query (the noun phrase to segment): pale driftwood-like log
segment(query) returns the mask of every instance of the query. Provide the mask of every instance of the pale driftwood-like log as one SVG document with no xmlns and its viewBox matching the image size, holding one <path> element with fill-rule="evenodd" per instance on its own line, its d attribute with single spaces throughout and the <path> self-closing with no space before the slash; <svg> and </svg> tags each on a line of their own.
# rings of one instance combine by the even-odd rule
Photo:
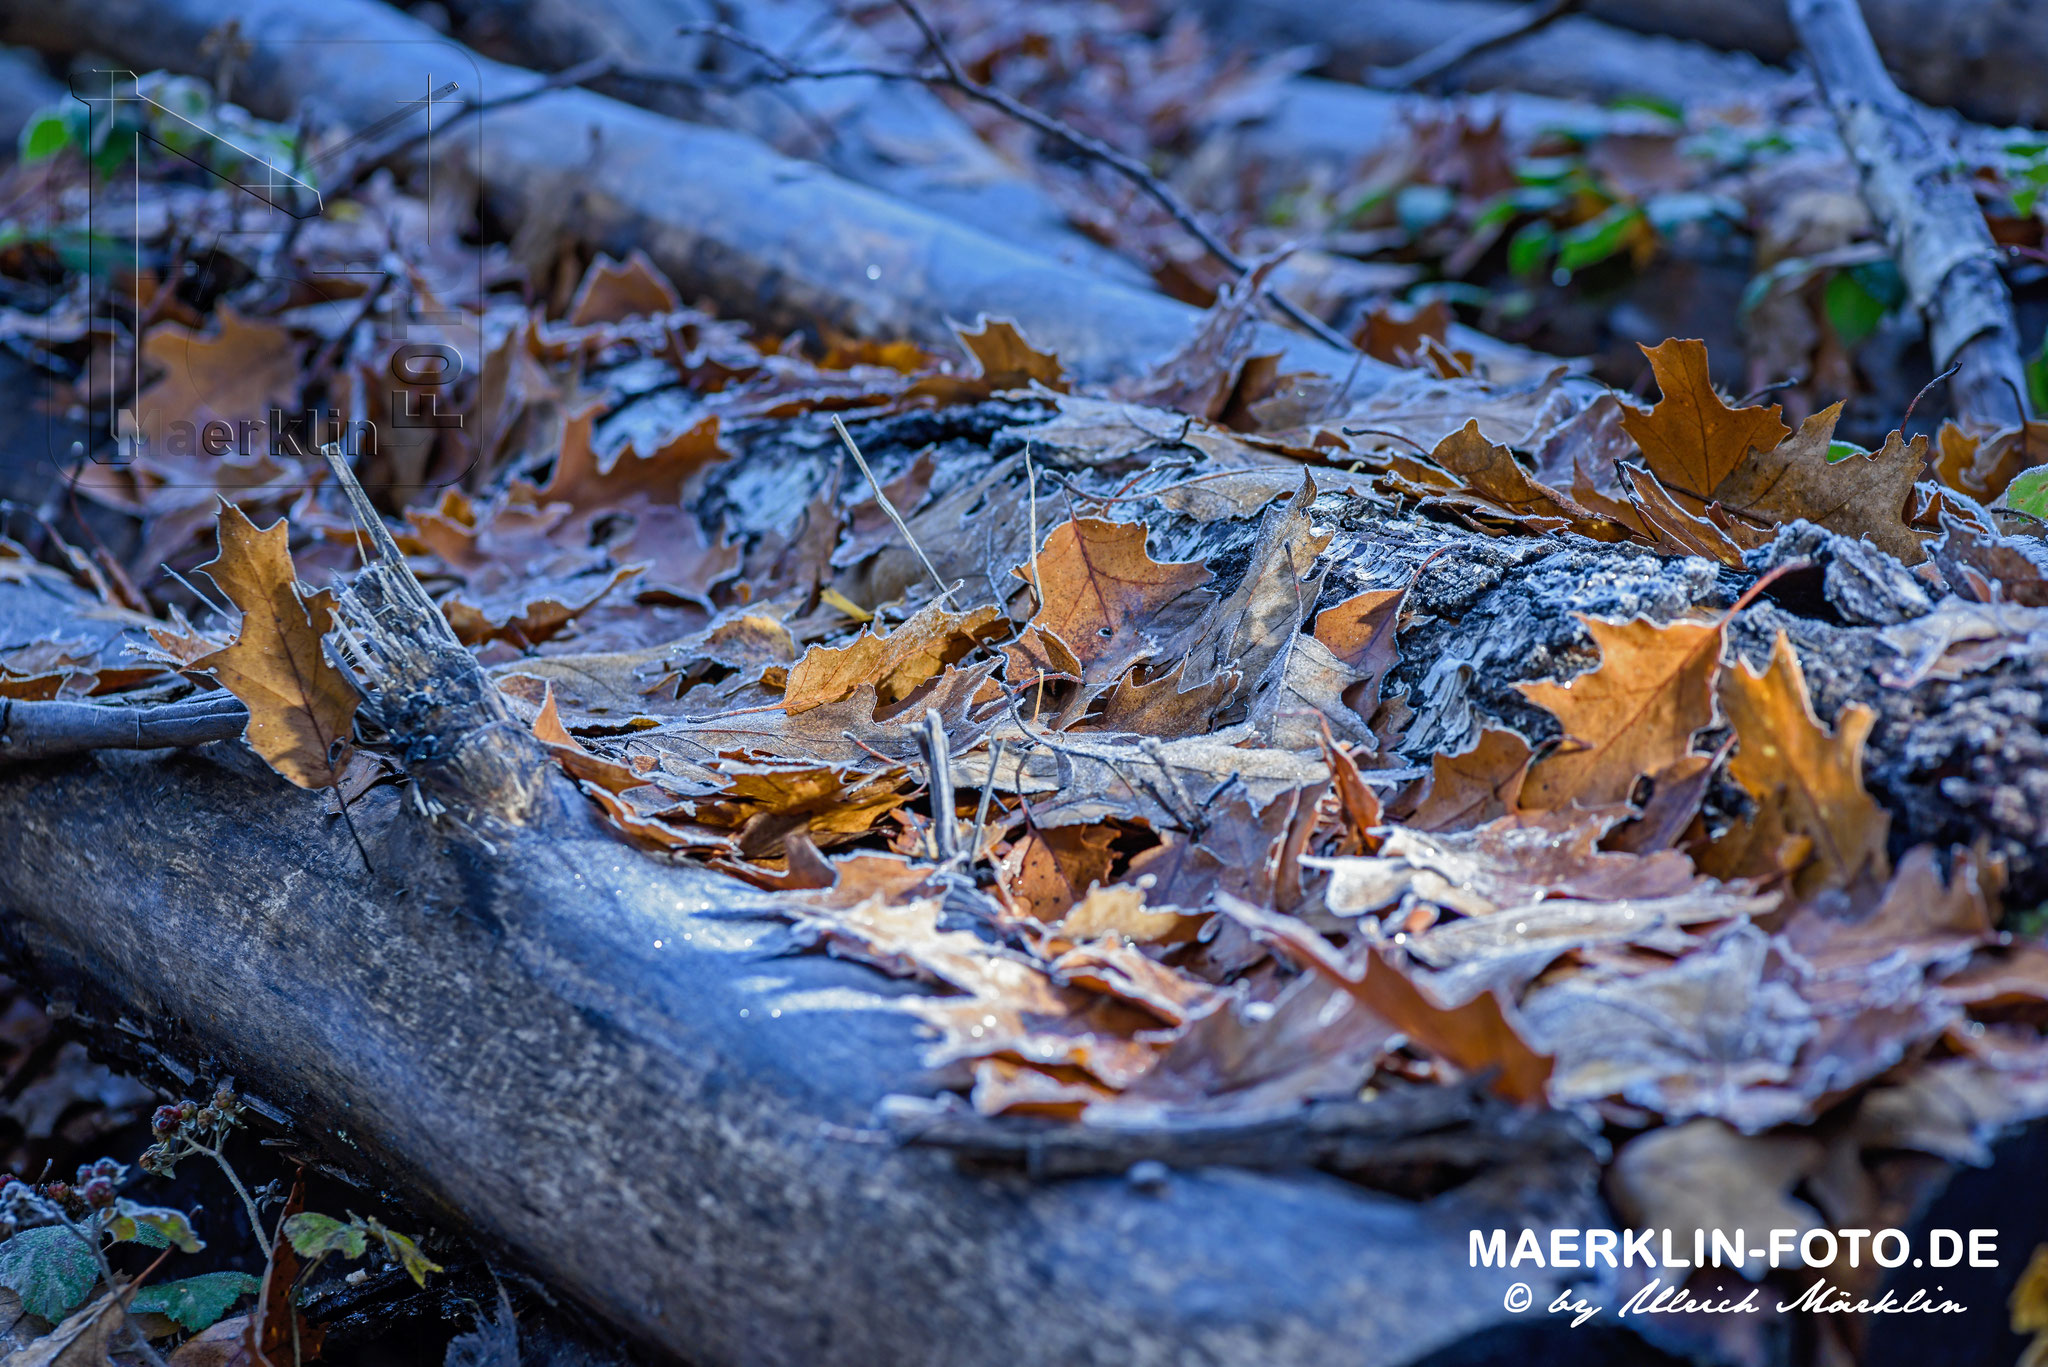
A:
<svg viewBox="0 0 2048 1367">
<path fill-rule="evenodd" d="M 1957 368 L 1951 387 L 1955 411 L 1967 423 L 1987 429 L 2017 425 L 2024 417 L 2026 382 L 2009 293 L 1999 272 L 2000 254 L 1967 180 L 1924 125 L 1913 103 L 1893 84 L 1855 0 L 1790 0 L 1789 10 L 1860 176 L 1864 200 L 1883 231 L 1912 301 L 1925 319 L 1937 369 Z"/>
<path fill-rule="evenodd" d="M 711 22 L 726 17 L 763 45 L 830 66 L 891 64 L 866 35 L 817 0 L 783 0 L 732 7 L 641 0 L 599 0 L 512 6 L 480 0 L 457 0 L 448 7 L 458 21 L 457 32 L 485 52 L 538 70 L 557 71 L 594 58 L 612 59 L 623 71 L 592 83 L 605 93 L 674 117 L 733 129 L 919 208 L 1106 279 L 1144 289 L 1150 284 L 1138 266 L 1073 228 L 1045 190 L 986 146 L 936 94 L 917 85 L 860 77 L 796 86 L 749 83 L 752 59 L 736 48 L 677 31 L 687 21 Z"/>
<path fill-rule="evenodd" d="M 950 346 L 948 319 L 970 320 L 984 312 L 1014 319 L 1035 343 L 1057 351 L 1076 372 L 1100 376 L 1141 370 L 1187 341 L 1197 312 L 1154 293 L 1118 285 L 890 199 L 726 130 L 689 125 L 581 89 L 557 89 L 483 116 L 442 126 L 433 143 L 437 168 L 480 185 L 485 203 L 506 223 L 545 214 L 562 231 L 619 256 L 642 248 L 692 297 L 780 330 L 826 325 L 859 336 L 912 337 Z M 453 77 L 466 94 L 492 100 L 540 84 L 535 73 L 489 61 L 374 0 L 325 0 L 317 6 L 265 0 L 60 0 L 0 10 L 0 39 L 62 53 L 91 50 L 140 71 L 161 68 L 204 73 L 218 65 L 204 47 L 208 34 L 232 20 L 253 46 L 235 97 L 260 113 L 289 119 L 308 98 L 355 126 L 367 126 Z M 1268 326 L 1264 341 L 1293 368 L 1343 375 L 1356 358 L 1296 332 Z M 1369 392 L 1388 371 L 1370 359 L 1359 364 L 1356 392 Z"/>
<path fill-rule="evenodd" d="M 1445 77 L 1459 90 L 1509 89 L 1576 99 L 1607 100 L 1637 96 L 1684 104 L 1726 99 L 1733 93 L 1756 94 L 1790 78 L 1748 55 L 1719 52 L 1702 45 L 1625 31 L 1574 13 L 1458 63 Z M 1375 0 L 1369 4 L 1333 4 L 1320 0 L 1202 0 L 1198 7 L 1223 34 L 1267 46 L 1307 44 L 1322 54 L 1321 74 L 1369 83 L 1377 71 L 1401 66 L 1478 33 L 1509 26 L 1523 13 L 1522 6 L 1503 0 Z"/>
<path fill-rule="evenodd" d="M 2048 117 L 2048 89 L 2039 76 L 2048 59 L 2048 12 L 2029 0 L 1863 0 L 1860 7 L 1880 51 L 1894 64 L 1908 92 L 1928 103 L 1953 106 L 1972 117 L 2003 124 L 2035 124 Z M 1645 33 L 1668 35 L 1782 62 L 1802 46 L 1781 0 L 1585 0 L 1586 12 L 1609 23 Z"/>
</svg>

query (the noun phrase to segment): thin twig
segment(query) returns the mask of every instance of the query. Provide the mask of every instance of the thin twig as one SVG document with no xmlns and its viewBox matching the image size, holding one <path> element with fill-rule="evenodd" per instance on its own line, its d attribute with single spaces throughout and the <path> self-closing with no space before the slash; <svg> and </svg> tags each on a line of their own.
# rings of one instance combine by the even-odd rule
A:
<svg viewBox="0 0 2048 1367">
<path fill-rule="evenodd" d="M 878 503 L 928 572 L 945 600 L 960 606 L 951 589 L 942 578 L 912 534 L 906 522 L 882 488 L 841 418 L 836 414 L 831 417 L 832 425 L 867 480 Z"/>
<path fill-rule="evenodd" d="M 1390 91 L 1406 90 L 1430 83 L 1470 59 L 1534 33 L 1577 9 L 1582 0 L 1538 0 L 1487 24 L 1446 41 L 1397 66 L 1373 70 L 1365 83 L 1375 88 Z"/>
<path fill-rule="evenodd" d="M 956 794 L 950 766 L 950 753 L 942 719 L 936 709 L 927 707 L 924 714 L 921 741 L 926 756 L 931 797 L 934 854 L 939 863 L 951 865 L 960 857 Z"/>
<path fill-rule="evenodd" d="M 920 71 L 861 65 L 822 68 L 801 66 L 731 26 L 717 23 L 694 23 L 680 26 L 679 33 L 720 39 L 761 59 L 769 68 L 751 79 L 767 82 L 860 78 L 906 82 L 946 88 L 990 106 L 1048 136 L 1064 142 L 1123 176 L 1164 210 L 1209 253 L 1243 279 L 1255 265 L 1231 248 L 1207 225 L 1181 195 L 1149 170 L 1143 162 L 1076 128 L 966 74 L 914 0 L 896 0 L 921 33 L 940 69 Z M 1348 352 L 1356 349 L 1347 338 L 1273 289 L 1261 289 L 1261 297 L 1289 319 L 1329 345 Z"/>
</svg>

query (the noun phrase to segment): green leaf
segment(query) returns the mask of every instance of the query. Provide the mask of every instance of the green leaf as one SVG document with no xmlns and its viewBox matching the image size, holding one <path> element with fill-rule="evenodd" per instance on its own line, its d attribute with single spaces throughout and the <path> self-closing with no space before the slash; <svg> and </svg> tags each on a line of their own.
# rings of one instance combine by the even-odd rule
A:
<svg viewBox="0 0 2048 1367">
<path fill-rule="evenodd" d="M 1558 237 L 1558 265 L 1566 271 L 1575 272 L 1609 259 L 1623 248 L 1633 227 L 1642 217 L 1641 209 L 1628 205 L 1614 205 L 1593 218 L 1566 231 Z"/>
<path fill-rule="evenodd" d="M 442 1267 L 425 1256 L 412 1239 L 389 1229 L 374 1219 L 365 1219 L 364 1223 L 383 1243 L 388 1254 L 410 1274 L 418 1285 L 424 1287 L 427 1273 L 443 1271 Z"/>
<path fill-rule="evenodd" d="M 1511 237 L 1508 248 L 1508 261 L 1511 272 L 1519 276 L 1527 276 L 1539 272 L 1549 259 L 1555 244 L 1556 232 L 1548 222 L 1540 220 L 1526 224 Z"/>
<path fill-rule="evenodd" d="M 197 1237 L 184 1213 L 168 1207 L 148 1207 L 122 1197 L 116 1204 L 106 1227 L 116 1241 L 142 1242 L 162 1246 L 146 1237 L 145 1230 L 187 1253 L 196 1253 L 206 1246 Z"/>
<path fill-rule="evenodd" d="M 2025 471 L 2016 477 L 1992 505 L 1992 509 L 2015 513 L 2048 524 L 2048 466 Z"/>
<path fill-rule="evenodd" d="M 60 111 L 48 110 L 37 114 L 23 127 L 19 139 L 19 156 L 22 164 L 31 164 L 45 160 L 62 150 L 70 141 L 69 131 Z"/>
<path fill-rule="evenodd" d="M 129 1307 L 135 1314 L 152 1312 L 165 1315 L 190 1332 L 202 1331 L 217 1322 L 244 1296 L 254 1295 L 261 1287 L 260 1279 L 245 1273 L 225 1270 L 147 1287 L 138 1293 Z"/>
<path fill-rule="evenodd" d="M 61 1320 L 85 1301 L 98 1278 L 98 1265 L 89 1246 L 80 1236 L 61 1226 L 45 1226 L 22 1231 L 0 1244 L 0 1283 L 20 1296 L 24 1310 L 54 1323 Z"/>
<path fill-rule="evenodd" d="M 1842 440 L 1834 440 L 1829 443 L 1826 459 L 1831 464 L 1855 456 L 1867 456 L 1871 453 L 1865 448 L 1855 443 Z"/>
<path fill-rule="evenodd" d="M 284 1223 L 284 1233 L 295 1251 L 303 1258 L 313 1258 L 336 1253 L 350 1260 L 362 1256 L 367 1247 L 366 1233 L 360 1226 L 341 1222 L 324 1215 L 308 1212 L 292 1216 Z"/>
</svg>

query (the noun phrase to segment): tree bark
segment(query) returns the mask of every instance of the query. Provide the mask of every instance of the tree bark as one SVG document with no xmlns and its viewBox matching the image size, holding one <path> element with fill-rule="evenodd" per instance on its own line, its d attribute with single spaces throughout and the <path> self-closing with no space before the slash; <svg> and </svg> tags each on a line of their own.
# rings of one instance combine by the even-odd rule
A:
<svg viewBox="0 0 2048 1367">
<path fill-rule="evenodd" d="M 1099 377 L 1141 371 L 1187 341 L 1198 313 L 1157 294 L 1117 285 L 896 202 L 725 130 L 691 126 L 590 92 L 563 88 L 448 127 L 433 140 L 437 173 L 464 175 L 499 219 L 514 225 L 534 214 L 555 215 L 562 232 L 619 256 L 640 247 L 692 298 L 707 298 L 726 313 L 784 331 L 823 324 L 857 336 L 906 337 L 950 348 L 949 318 L 967 321 L 984 312 L 1013 319 L 1036 345 L 1057 351 L 1075 373 Z M 309 97 L 356 126 L 366 126 L 456 75 L 465 95 L 496 99 L 541 83 L 533 73 L 487 60 L 373 0 L 327 0 L 317 7 L 268 0 L 60 0 L 0 12 L 0 39 L 67 54 L 91 47 L 139 71 L 161 68 L 206 74 L 218 64 L 201 49 L 208 33 L 233 20 L 254 49 L 236 85 L 236 98 L 264 116 L 287 118 Z M 1344 374 L 1355 359 L 1299 333 L 1267 326 L 1262 345 L 1285 356 L 1285 368 Z M 1357 392 L 1369 392 L 1388 371 L 1369 359 L 1359 366 Z"/>
<path fill-rule="evenodd" d="M 1789 12 L 1818 75 L 1850 155 L 1858 167 L 1864 199 L 1884 233 L 1914 305 L 1925 318 L 1937 370 L 1957 367 L 1951 386 L 1955 410 L 1965 424 L 1991 430 L 2017 426 L 2025 417 L 2026 382 L 2010 295 L 1999 272 L 2000 254 L 1970 187 L 1925 128 L 1913 103 L 1892 83 L 1855 0 L 1790 0 Z"/>
</svg>

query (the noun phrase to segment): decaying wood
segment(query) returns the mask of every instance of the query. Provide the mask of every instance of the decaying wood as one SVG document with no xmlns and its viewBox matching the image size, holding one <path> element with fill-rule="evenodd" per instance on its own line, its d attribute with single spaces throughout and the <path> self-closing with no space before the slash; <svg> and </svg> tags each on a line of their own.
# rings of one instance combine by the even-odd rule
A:
<svg viewBox="0 0 2048 1367">
<path fill-rule="evenodd" d="M 194 746 L 239 736 L 247 721 L 247 709 L 230 695 L 212 694 L 155 706 L 120 707 L 69 701 L 23 701 L 0 698 L 0 766 L 101 749 L 154 749 L 170 746 Z"/>
<path fill-rule="evenodd" d="M 1460 1092 L 1330 1109 L 1296 1133 L 1253 1127 L 1082 1138 L 1000 1128 L 885 1097 L 931 1095 L 914 1018 L 893 1003 L 914 989 L 826 956 L 783 957 L 768 894 L 619 844 L 533 749 L 405 573 L 386 560 L 342 594 L 342 613 L 377 683 L 367 707 L 419 787 L 375 787 L 352 804 L 373 873 L 315 795 L 289 787 L 234 744 L 154 753 L 104 752 L 0 770 L 0 932 L 18 970 L 49 986 L 111 1043 L 184 1070 L 230 1072 L 330 1164 L 397 1185 L 670 1356 L 702 1364 L 942 1361 L 967 1364 L 1408 1362 L 1504 1321 L 1497 1275 L 1468 1267 L 1469 1228 L 1602 1224 L 1581 1139 L 1538 1126 L 1521 1146 Z M 1493 538 L 1331 492 L 1320 507 L 1336 534 L 1325 595 L 1414 584 L 1396 679 L 1418 711 L 1409 738 L 1420 754 L 1501 719 L 1549 735 L 1513 682 L 1578 669 L 1588 653 L 1575 612 L 1668 619 L 1733 601 L 1731 577 L 1710 564 L 1566 538 Z M 1855 545 L 1808 528 L 1787 533 L 1832 621 L 1761 602 L 1739 616 L 1730 636 L 1754 660 L 1781 626 L 1799 645 L 1823 717 L 1855 698 L 1881 708 L 1868 770 L 1907 842 L 1967 827 L 2009 860 L 2018 898 L 2042 894 L 2048 834 L 2013 824 L 2042 819 L 1997 782 L 2023 783 L 2048 730 L 2048 683 L 2038 662 L 2010 662 L 1961 682 L 1890 688 L 1876 679 L 1876 625 L 1927 605 L 1909 576 L 1879 577 Z M 862 448 L 885 478 L 929 453 L 939 500 L 961 480 L 994 481 L 968 532 L 931 544 L 941 574 L 979 602 L 1002 588 L 982 571 L 1022 502 L 1021 456 L 1001 430 L 1041 410 L 991 404 L 863 423 Z M 772 460 L 779 495 L 800 504 L 828 477 L 833 434 L 810 418 L 743 437 L 733 469 Z M 1490 1166 L 1489 1179 L 1419 1203 L 1325 1176 L 1201 1166 L 1303 1159 L 1367 1178 L 1434 1165 Z M 1256 519 L 1160 519 L 1160 553 L 1242 572 Z M 907 1149 L 877 1115 L 918 1131 Z M 947 1149 L 996 1165 L 963 1172 Z M 1103 1174 L 1035 1182 L 1030 1171 Z"/>
<path fill-rule="evenodd" d="M 855 336 L 907 337 L 950 347 L 949 319 L 969 320 L 983 312 L 1014 319 L 1039 346 L 1056 351 L 1075 373 L 1103 375 L 1140 371 L 1186 342 L 1197 312 L 1157 294 L 1121 286 L 892 200 L 726 130 L 689 125 L 587 91 L 561 88 L 521 102 L 435 136 L 437 173 L 465 176 L 500 220 L 514 224 L 548 214 L 559 231 L 618 256 L 643 249 L 689 298 L 709 299 L 725 313 L 781 330 L 827 326 Z M 360 0 L 282 7 L 251 0 L 62 0 L 53 5 L 0 12 L 0 40 L 68 54 L 91 48 L 135 68 L 203 72 L 215 65 L 203 48 L 208 33 L 233 20 L 255 43 L 236 96 L 259 114 L 289 119 L 308 97 L 354 126 L 367 126 L 459 71 L 485 101 L 534 87 L 541 77 L 479 57 L 386 5 Z M 1264 340 L 1294 368 L 1344 374 L 1354 358 L 1299 333 L 1268 325 Z M 1387 371 L 1368 359 L 1358 367 L 1357 392 L 1369 392 Z"/>
<path fill-rule="evenodd" d="M 1988 429 L 2016 426 L 2024 419 L 2026 387 L 2010 295 L 1999 272 L 2000 255 L 1968 183 L 1923 125 L 1914 106 L 1891 81 L 1855 0 L 1791 0 L 1789 9 L 1859 173 L 1865 201 L 1884 232 L 1911 299 L 1925 318 L 1937 369 L 1957 368 L 1951 384 L 1955 410 L 1966 423 Z"/>
<path fill-rule="evenodd" d="M 594 828 L 581 798 L 503 720 L 472 660 L 419 617 L 419 589 L 387 562 L 342 592 L 342 614 L 380 683 L 369 702 L 431 801 L 385 786 L 353 804 L 373 875 L 312 796 L 287 786 L 230 745 L 192 753 L 102 754 L 10 769 L 0 783 L 0 926 L 15 961 L 97 1021 L 121 1021 L 132 1052 L 227 1071 L 337 1166 L 397 1183 L 663 1352 L 696 1363 L 1037 1363 L 1409 1361 L 1502 1320 L 1498 1294 L 1465 1267 L 1468 1228 L 1592 1219 L 1590 1165 L 1545 1165 L 1418 1204 L 1327 1178 L 1189 1167 L 1143 1183 L 1112 1176 L 1053 1183 L 960 1171 L 947 1154 L 897 1145 L 872 1119 L 885 1095 L 927 1092 L 914 1019 L 891 1004 L 903 990 L 862 967 L 818 956 L 781 958 L 763 893 L 631 850 Z M 762 442 L 753 459 L 784 459 L 780 443 Z"/>
</svg>

